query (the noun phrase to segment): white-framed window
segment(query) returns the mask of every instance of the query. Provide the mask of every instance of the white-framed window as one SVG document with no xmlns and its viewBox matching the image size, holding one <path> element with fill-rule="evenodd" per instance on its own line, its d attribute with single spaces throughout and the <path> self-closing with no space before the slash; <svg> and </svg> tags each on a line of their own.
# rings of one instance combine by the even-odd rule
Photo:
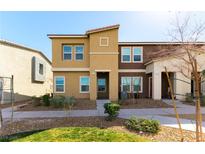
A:
<svg viewBox="0 0 205 154">
<path fill-rule="evenodd" d="M 98 84 L 98 92 L 106 92 L 106 79 L 104 78 L 100 78 L 97 80 Z"/>
<path fill-rule="evenodd" d="M 131 77 L 121 77 L 121 91 L 123 91 L 130 92 L 131 90 Z"/>
<path fill-rule="evenodd" d="M 90 77 L 88 76 L 81 76 L 80 79 L 80 93 L 89 93 L 90 81 Z"/>
<path fill-rule="evenodd" d="M 55 76 L 55 93 L 64 93 L 65 91 L 65 77 L 63 76 Z"/>
<path fill-rule="evenodd" d="M 143 78 L 138 76 L 134 77 L 121 77 L 121 91 L 132 92 L 136 92 L 134 93 L 139 92 L 141 93 L 143 89 Z"/>
<path fill-rule="evenodd" d="M 135 92 L 142 92 L 143 84 L 143 78 L 141 77 L 132 77 L 132 91 Z"/>
<path fill-rule="evenodd" d="M 136 63 L 143 62 L 143 51 L 142 47 L 133 47 L 133 53 L 132 51 L 133 55 L 133 62 Z"/>
<path fill-rule="evenodd" d="M 109 46 L 109 37 L 100 37 L 100 46 Z"/>
<path fill-rule="evenodd" d="M 122 48 L 121 55 L 121 62 L 126 63 L 132 62 L 131 61 L 131 47 L 122 47 L 121 50 Z"/>
<path fill-rule="evenodd" d="M 75 60 L 83 60 L 84 56 L 84 46 L 82 45 L 77 45 L 79 46 L 75 46 Z"/>
<path fill-rule="evenodd" d="M 72 60 L 72 46 L 70 45 L 63 45 L 63 60 Z"/>
</svg>

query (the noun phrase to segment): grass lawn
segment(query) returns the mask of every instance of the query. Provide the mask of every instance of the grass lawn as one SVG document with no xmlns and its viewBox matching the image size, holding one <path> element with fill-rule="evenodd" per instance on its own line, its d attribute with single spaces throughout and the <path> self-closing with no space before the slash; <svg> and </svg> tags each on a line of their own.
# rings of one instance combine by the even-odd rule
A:
<svg viewBox="0 0 205 154">
<path fill-rule="evenodd" d="M 195 120 L 195 114 L 180 114 L 179 117 L 184 119 Z M 175 114 L 171 114 L 169 115 L 162 115 L 165 116 L 172 117 L 176 118 L 176 115 Z M 205 121 L 205 114 L 202 114 L 202 121 Z"/>
<path fill-rule="evenodd" d="M 142 142 L 149 141 L 149 140 L 145 138 L 138 135 L 133 134 L 115 130 L 109 129 L 102 129 L 94 127 L 63 127 L 61 128 L 55 128 L 36 133 L 33 134 L 19 139 L 14 140 L 14 142 Z"/>
<path fill-rule="evenodd" d="M 159 133 L 155 134 L 148 134 L 146 133 L 144 134 L 129 130 L 124 125 L 126 120 L 125 119 L 117 118 L 115 120 L 111 121 L 107 121 L 106 122 L 105 117 L 70 117 L 66 118 L 39 118 L 25 119 L 20 121 L 16 121 L 12 123 L 10 122 L 6 122 L 4 126 L 0 131 L 0 142 L 6 142 L 13 141 L 16 139 L 20 139 L 25 141 L 24 137 L 28 138 L 28 136 L 33 134 L 35 136 L 39 133 L 43 133 L 42 130 L 47 130 L 46 133 L 50 132 L 54 128 L 66 128 L 64 129 L 73 128 L 83 128 L 81 129 L 93 128 L 100 131 L 94 131 L 93 129 L 92 133 L 94 132 L 97 134 L 93 135 L 90 132 L 91 137 L 98 135 L 103 132 L 112 131 L 116 132 L 119 134 L 124 134 L 121 132 L 123 132 L 130 135 L 127 136 L 134 136 L 135 138 L 142 137 L 143 139 L 147 139 L 150 141 L 171 142 L 169 141 L 175 142 L 179 142 L 180 140 L 180 133 L 179 129 L 169 127 L 161 126 L 160 131 Z M 192 142 L 195 141 L 195 132 L 183 130 L 184 136 L 184 141 Z M 50 137 L 53 137 L 53 130 Z M 79 136 L 79 132 L 74 135 Z M 125 140 L 127 135 L 123 135 L 126 137 L 123 137 Z M 84 136 L 89 132 L 85 132 Z M 80 129 L 81 135 L 82 135 L 83 130 L 82 132 Z M 204 133 L 204 137 L 205 139 L 205 135 Z M 121 135 L 117 136 L 120 137 Z M 99 132 L 99 134 L 96 133 Z M 70 131 L 65 131 L 68 132 Z"/>
</svg>

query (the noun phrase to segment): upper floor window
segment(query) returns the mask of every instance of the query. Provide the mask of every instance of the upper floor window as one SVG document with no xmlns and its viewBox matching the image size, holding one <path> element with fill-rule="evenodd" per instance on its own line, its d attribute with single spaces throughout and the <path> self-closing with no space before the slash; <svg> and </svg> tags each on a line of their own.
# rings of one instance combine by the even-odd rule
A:
<svg viewBox="0 0 205 154">
<path fill-rule="evenodd" d="M 142 62 L 143 60 L 143 56 L 142 47 L 133 47 L 133 62 Z"/>
<path fill-rule="evenodd" d="M 131 60 L 131 47 L 122 47 L 122 51 L 121 54 L 122 52 L 121 57 L 121 62 L 130 62 Z"/>
<path fill-rule="evenodd" d="M 56 76 L 55 79 L 55 92 L 58 93 L 64 93 L 65 87 L 65 78 L 62 76 Z"/>
<path fill-rule="evenodd" d="M 109 44 L 109 37 L 100 37 L 100 46 L 108 46 Z"/>
<path fill-rule="evenodd" d="M 84 46 L 82 45 L 78 45 L 80 46 L 75 46 L 75 60 L 83 60 L 84 50 Z"/>
<path fill-rule="evenodd" d="M 63 45 L 63 60 L 72 60 L 72 46 L 68 45 Z"/>
<path fill-rule="evenodd" d="M 81 76 L 80 79 L 80 93 L 88 93 L 89 91 L 90 82 L 90 78 L 87 76 Z"/>
</svg>

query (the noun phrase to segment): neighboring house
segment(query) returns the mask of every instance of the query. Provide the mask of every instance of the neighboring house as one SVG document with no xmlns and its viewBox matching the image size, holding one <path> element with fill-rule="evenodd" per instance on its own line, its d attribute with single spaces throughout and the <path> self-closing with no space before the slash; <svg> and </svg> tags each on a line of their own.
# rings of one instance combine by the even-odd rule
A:
<svg viewBox="0 0 205 154">
<path fill-rule="evenodd" d="M 11 95 L 10 90 L 11 85 L 9 77 L 14 76 L 13 84 L 14 90 L 14 94 L 13 98 L 15 102 L 28 100 L 33 96 L 41 96 L 47 93 L 51 93 L 53 85 L 52 86 L 53 78 L 51 68 L 51 63 L 47 57 L 41 52 L 27 47 L 10 42 L 2 40 L 0 40 L 0 100 L 2 103 L 11 102 Z"/>
<path fill-rule="evenodd" d="M 89 30 L 84 34 L 80 35 L 70 34 L 48 34 L 48 36 L 52 41 L 52 68 L 54 79 L 54 93 L 69 96 L 73 96 L 77 98 L 85 98 L 93 100 L 100 99 L 106 99 L 115 100 L 119 99 L 121 91 L 126 91 L 130 93 L 138 91 L 140 96 L 148 98 L 159 99 L 168 97 L 168 86 L 163 67 L 167 65 L 170 76 L 180 78 L 183 80 L 184 78 L 171 63 L 175 62 L 175 58 L 171 57 L 168 48 L 170 45 L 175 46 L 179 46 L 179 43 L 159 42 L 118 42 L 118 33 L 119 25 L 111 26 L 90 30 Z M 189 79 L 190 84 L 180 82 L 179 80 L 174 80 L 173 84 L 175 92 L 178 93 L 177 98 L 182 99 L 186 93 L 191 93 L 192 87 L 191 81 Z M 201 62 L 205 60 L 205 55 L 201 55 Z M 201 67 L 205 69 L 204 61 Z M 204 45 L 204 43 L 197 43 L 200 45 Z"/>
</svg>

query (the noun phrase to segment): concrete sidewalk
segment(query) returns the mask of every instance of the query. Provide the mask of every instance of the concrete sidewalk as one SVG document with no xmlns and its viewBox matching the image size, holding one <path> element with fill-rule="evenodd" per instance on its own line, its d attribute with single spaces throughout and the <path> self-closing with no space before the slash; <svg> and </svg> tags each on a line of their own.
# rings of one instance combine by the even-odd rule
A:
<svg viewBox="0 0 205 154">
<path fill-rule="evenodd" d="M 95 110 L 72 110 L 71 112 L 59 111 L 20 111 L 14 112 L 14 118 L 15 120 L 19 120 L 29 118 L 45 118 L 66 117 L 79 117 L 100 116 L 106 116 L 106 114 L 104 114 L 104 104 L 108 102 L 110 100 L 97 100 L 96 105 L 97 103 L 97 109 Z M 175 118 L 164 116 L 163 115 L 175 114 L 174 113 L 174 109 L 172 108 L 153 108 L 149 109 L 121 109 L 119 115 L 120 118 L 128 119 L 132 116 L 140 117 L 143 118 L 159 120 L 162 125 L 167 126 L 178 128 L 177 122 Z M 195 107 L 193 106 L 185 105 L 180 102 L 177 102 L 177 106 L 179 114 L 194 114 L 195 112 Z M 195 131 L 195 121 L 186 119 L 180 119 L 182 126 L 183 129 Z M 3 118 L 8 120 L 11 116 L 11 108 L 5 108 L 7 109 L 3 109 Z M 166 103 L 169 104 L 171 103 L 170 100 L 165 100 Z M 205 115 L 205 108 L 202 108 L 202 113 L 204 113 Z M 205 132 L 205 124 L 203 121 L 203 129 Z"/>
</svg>

